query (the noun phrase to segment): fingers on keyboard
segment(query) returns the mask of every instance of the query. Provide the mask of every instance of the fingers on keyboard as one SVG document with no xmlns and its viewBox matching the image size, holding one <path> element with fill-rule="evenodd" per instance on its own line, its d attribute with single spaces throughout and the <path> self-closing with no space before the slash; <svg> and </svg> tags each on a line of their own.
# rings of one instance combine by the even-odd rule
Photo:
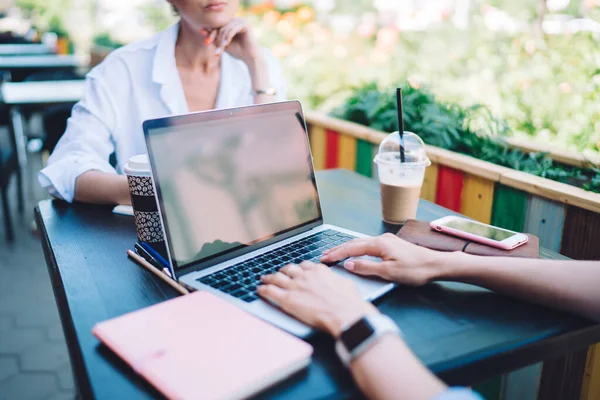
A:
<svg viewBox="0 0 600 400">
<path fill-rule="evenodd" d="M 213 274 L 197 279 L 197 281 L 247 302 L 257 301 L 256 287 L 260 284 L 260 276 L 274 273 L 284 266 L 290 264 L 299 264 L 305 261 L 320 263 L 320 259 L 324 250 L 335 247 L 355 237 L 333 230 L 326 230 L 299 240 L 283 247 L 266 253 L 250 260 L 245 261 Z"/>
</svg>

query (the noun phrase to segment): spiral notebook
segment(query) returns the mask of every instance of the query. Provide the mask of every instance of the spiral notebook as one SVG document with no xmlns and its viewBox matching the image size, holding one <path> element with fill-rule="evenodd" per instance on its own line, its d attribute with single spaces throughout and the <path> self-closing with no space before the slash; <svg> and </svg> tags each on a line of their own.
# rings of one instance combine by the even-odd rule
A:
<svg viewBox="0 0 600 400">
<path fill-rule="evenodd" d="M 235 399 L 249 397 L 303 369 L 310 363 L 313 349 L 309 344 L 255 317 L 207 292 L 195 292 L 113 319 L 98 324 L 92 329 L 93 334 L 124 360 L 139 374 L 170 399 Z"/>
</svg>

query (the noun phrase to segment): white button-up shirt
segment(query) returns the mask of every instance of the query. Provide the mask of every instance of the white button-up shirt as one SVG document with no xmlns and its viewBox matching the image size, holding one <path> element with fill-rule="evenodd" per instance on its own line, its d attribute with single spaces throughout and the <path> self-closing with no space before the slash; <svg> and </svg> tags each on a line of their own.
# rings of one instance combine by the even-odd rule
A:
<svg viewBox="0 0 600 400">
<path fill-rule="evenodd" d="M 148 40 L 128 45 L 113 52 L 100 64 L 87 74 L 83 98 L 74 107 L 65 132 L 49 159 L 47 167 L 40 171 L 38 177 L 41 185 L 49 189 L 51 194 L 70 202 L 73 200 L 77 177 L 88 170 L 97 170 L 109 173 L 122 174 L 129 157 L 147 152 L 142 127 L 144 120 L 189 112 L 175 60 L 175 46 L 180 24 L 176 24 Z M 253 101 L 251 78 L 246 64 L 224 52 L 220 59 L 221 75 L 216 104 L 217 109 L 251 105 Z M 268 62 L 270 85 L 277 90 L 277 101 L 285 100 L 285 83 L 279 62 L 265 49 Z M 117 162 L 116 169 L 109 164 L 109 156 L 115 151 Z"/>
</svg>

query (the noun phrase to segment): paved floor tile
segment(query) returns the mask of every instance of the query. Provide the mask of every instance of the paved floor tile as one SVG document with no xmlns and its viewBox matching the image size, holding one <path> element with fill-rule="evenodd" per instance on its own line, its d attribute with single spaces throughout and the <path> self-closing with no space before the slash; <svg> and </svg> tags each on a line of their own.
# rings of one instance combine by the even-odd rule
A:
<svg viewBox="0 0 600 400">
<path fill-rule="evenodd" d="M 2 332 L 11 329 L 13 325 L 12 318 L 8 316 L 0 316 L 0 332 Z"/>
<path fill-rule="evenodd" d="M 15 357 L 0 356 L 0 381 L 5 380 L 17 374 L 19 371 L 18 365 Z"/>
<path fill-rule="evenodd" d="M 25 296 L 32 294 L 31 286 L 42 282 L 48 281 L 48 278 L 43 276 L 40 272 L 36 272 L 35 270 L 20 268 L 2 267 L 2 285 L 2 289 L 6 289 L 0 292 L 0 295 L 9 295 Z M 2 255 L 2 244 L 0 241 L 0 258 Z"/>
<path fill-rule="evenodd" d="M 8 315 L 6 314 L 15 315 L 22 309 L 28 307 L 36 303 L 31 297 L 31 293 L 28 291 L 15 292 L 14 290 L 8 290 L 0 293 L 0 315 Z M 6 279 L 13 282 L 18 281 L 33 281 L 34 279 L 29 272 L 23 271 L 19 271 L 13 272 L 9 271 L 3 273 L 2 280 Z"/>
<path fill-rule="evenodd" d="M 32 235 L 31 226 L 33 219 L 33 209 L 36 202 L 48 196 L 37 184 L 26 181 L 25 188 L 28 197 L 23 217 L 16 213 L 16 200 L 15 185 L 11 185 L 12 215 L 15 228 L 15 242 L 9 246 L 4 241 L 4 227 L 0 227 L 0 400 L 26 400 L 30 399 L 51 400 L 74 400 L 74 386 L 70 370 L 68 355 L 44 256 L 39 238 Z M 28 178 L 33 177 L 39 168 L 40 162 L 38 155 L 31 154 L 28 163 Z M 45 372 L 34 372 L 30 370 L 42 370 Z"/>
<path fill-rule="evenodd" d="M 51 340 L 59 341 L 63 341 L 65 340 L 64 336 L 64 332 L 62 326 L 59 321 L 55 321 L 54 324 L 53 324 L 46 329 L 47 337 Z"/>
<path fill-rule="evenodd" d="M 16 293 L 27 293 L 30 297 L 31 303 L 44 303 L 45 307 L 52 306 L 55 302 L 54 294 L 49 280 L 47 276 L 39 277 L 32 278 L 34 281 L 27 282 L 19 279 L 14 281 L 12 291 Z M 47 301 L 49 304 L 45 304 Z"/>
<path fill-rule="evenodd" d="M 35 371 L 44 372 L 42 371 L 52 372 L 69 361 L 66 345 L 64 343 L 56 342 L 44 341 L 35 346 L 31 347 L 20 354 L 21 368 L 24 371 Z"/>
<path fill-rule="evenodd" d="M 70 364 L 66 363 L 56 370 L 56 372 L 58 379 L 59 387 L 63 390 L 67 390 L 74 391 L 75 387 L 73 375 Z"/>
<path fill-rule="evenodd" d="M 33 328 L 37 327 L 46 328 L 50 326 L 59 318 L 56 309 L 40 303 L 37 302 L 21 308 L 20 312 L 15 315 L 14 322 L 15 327 L 20 328 Z"/>
<path fill-rule="evenodd" d="M 58 392 L 58 385 L 56 377 L 51 374 L 44 374 L 22 373 L 0 382 L 0 400 L 41 400 Z"/>
<path fill-rule="evenodd" d="M 0 354 L 17 354 L 46 340 L 45 332 L 41 329 L 23 329 L 13 328 L 2 333 L 2 339 L 0 342 Z"/>
<path fill-rule="evenodd" d="M 0 266 L 0 273 L 2 274 L 3 278 L 4 279 L 0 279 L 0 293 L 12 293 L 13 289 L 13 282 L 5 278 L 5 268 L 4 268 Z M 1 249 L 0 252 L 1 254 Z"/>
<path fill-rule="evenodd" d="M 58 315 L 58 311 L 55 305 L 55 298 L 54 293 L 50 284 L 50 281 L 46 278 L 43 282 L 43 284 L 39 283 L 34 288 L 35 291 L 34 294 L 36 301 L 45 304 L 47 308 L 52 310 L 56 312 L 56 315 Z"/>
<path fill-rule="evenodd" d="M 43 400 L 73 400 L 75 399 L 75 395 L 73 391 L 61 391 L 54 394 L 50 397 Z"/>
</svg>

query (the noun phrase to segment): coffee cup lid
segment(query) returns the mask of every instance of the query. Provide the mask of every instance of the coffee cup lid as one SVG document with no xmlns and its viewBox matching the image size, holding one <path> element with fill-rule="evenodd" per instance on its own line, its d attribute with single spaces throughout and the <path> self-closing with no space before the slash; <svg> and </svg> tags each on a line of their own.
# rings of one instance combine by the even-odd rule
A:
<svg viewBox="0 0 600 400">
<path fill-rule="evenodd" d="M 393 132 L 384 139 L 380 145 L 378 153 L 374 160 L 377 164 L 401 166 L 406 168 L 417 167 L 425 167 L 431 164 L 426 152 L 425 145 L 419 136 L 411 132 L 404 131 L 402 140 L 398 132 Z M 404 143 L 405 157 L 404 162 L 401 162 L 400 151 L 401 143 Z"/>
<path fill-rule="evenodd" d="M 129 160 L 126 166 L 126 169 L 133 171 L 145 172 L 150 171 L 150 166 L 149 159 L 147 154 L 139 154 L 141 155 L 132 156 Z"/>
</svg>

